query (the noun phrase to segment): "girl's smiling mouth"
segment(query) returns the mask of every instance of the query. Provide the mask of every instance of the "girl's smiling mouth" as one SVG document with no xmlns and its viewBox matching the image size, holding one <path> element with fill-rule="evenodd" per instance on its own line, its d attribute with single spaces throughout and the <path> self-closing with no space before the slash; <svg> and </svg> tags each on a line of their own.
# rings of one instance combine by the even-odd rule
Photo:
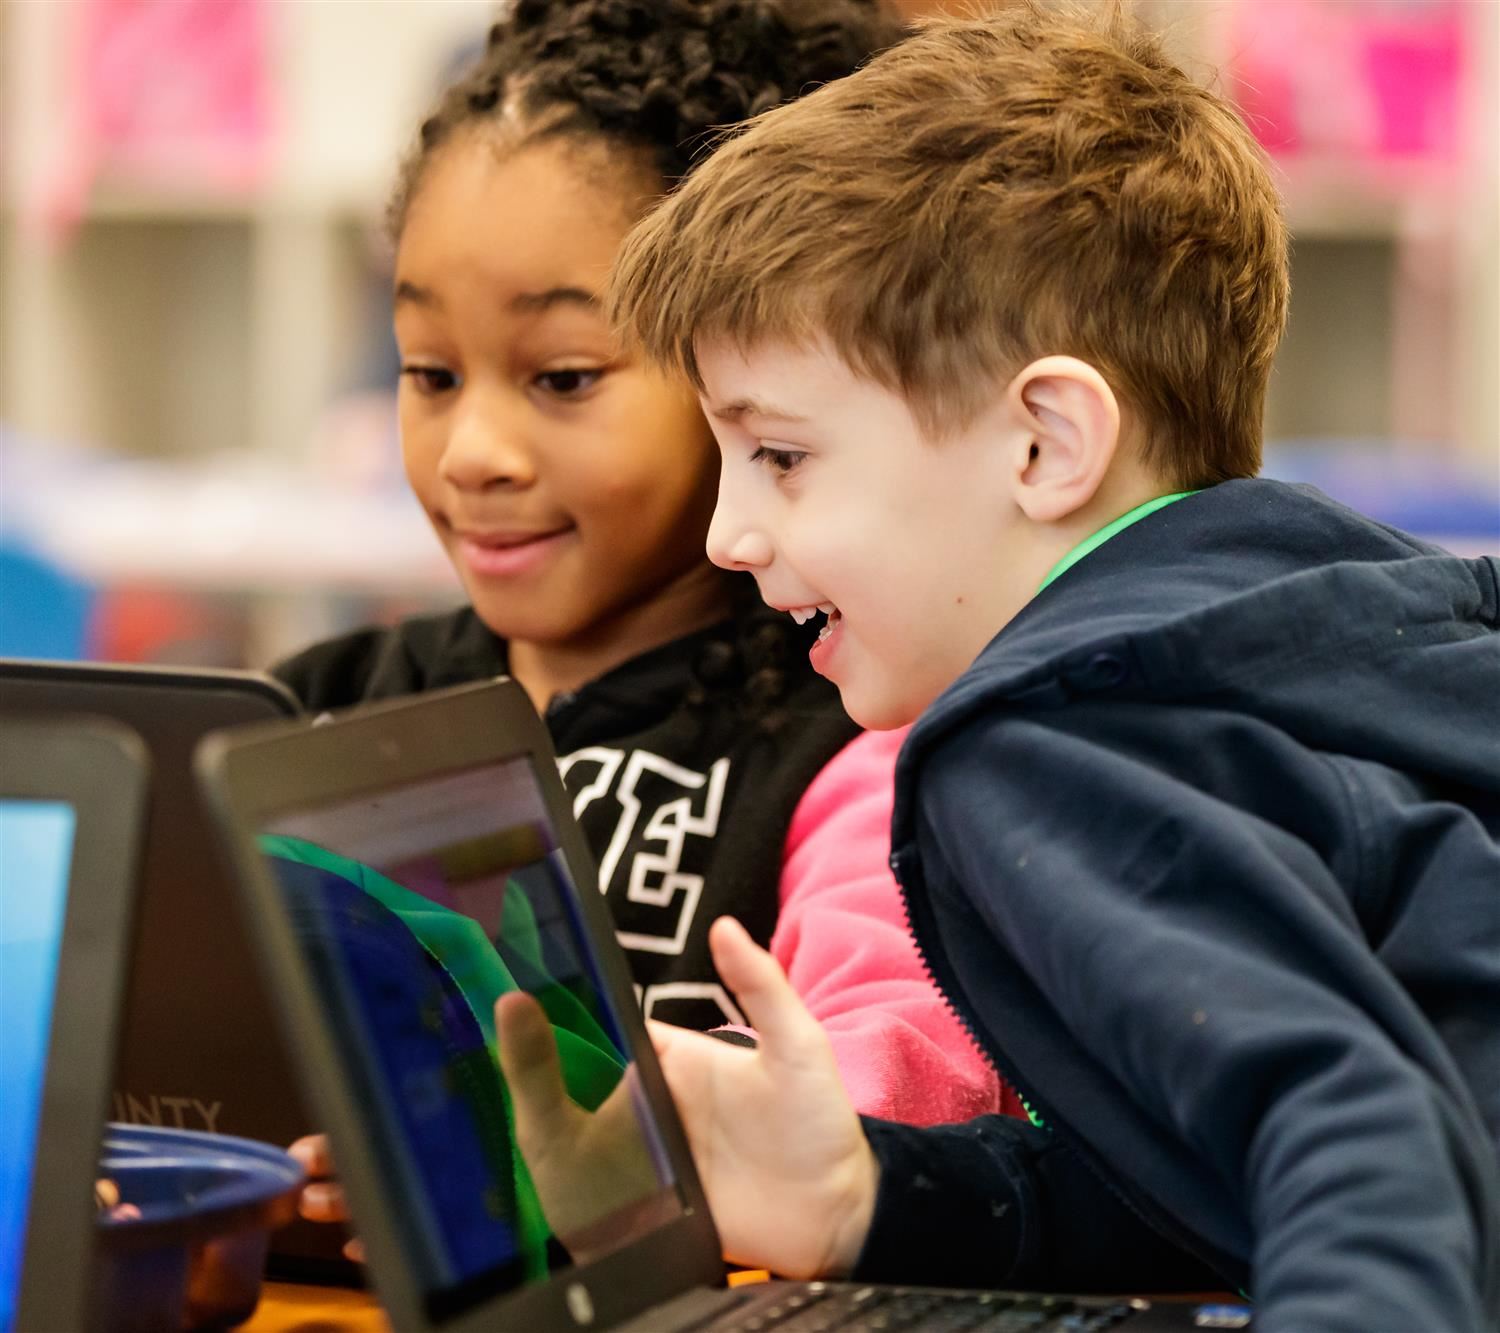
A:
<svg viewBox="0 0 1500 1333">
<path fill-rule="evenodd" d="M 491 531 L 455 531 L 459 557 L 470 572 L 483 577 L 512 577 L 531 573 L 550 560 L 575 529 L 572 524 L 544 531 L 495 530 Z"/>
</svg>

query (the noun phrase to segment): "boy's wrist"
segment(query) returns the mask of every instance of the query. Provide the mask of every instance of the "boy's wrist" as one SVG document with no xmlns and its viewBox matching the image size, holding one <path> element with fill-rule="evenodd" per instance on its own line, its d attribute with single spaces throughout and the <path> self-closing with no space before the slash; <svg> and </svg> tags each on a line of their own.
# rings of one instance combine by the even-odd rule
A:
<svg viewBox="0 0 1500 1333">
<path fill-rule="evenodd" d="M 859 1147 L 851 1164 L 845 1192 L 846 1198 L 833 1232 L 833 1239 L 824 1276 L 832 1278 L 844 1278 L 852 1273 L 866 1242 L 873 1219 L 880 1178 L 880 1166 L 867 1138 L 861 1129 Z"/>
</svg>

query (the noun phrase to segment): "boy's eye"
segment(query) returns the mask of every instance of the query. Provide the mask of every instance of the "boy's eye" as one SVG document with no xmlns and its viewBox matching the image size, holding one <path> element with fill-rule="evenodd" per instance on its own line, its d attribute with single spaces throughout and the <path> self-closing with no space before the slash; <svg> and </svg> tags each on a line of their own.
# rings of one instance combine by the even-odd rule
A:
<svg viewBox="0 0 1500 1333">
<path fill-rule="evenodd" d="M 780 475 L 786 475 L 795 469 L 807 456 L 805 452 L 773 448 L 763 444 L 755 449 L 749 458 L 752 464 L 764 464 Z"/>
<path fill-rule="evenodd" d="M 440 367 L 417 365 L 403 365 L 401 369 L 402 376 L 410 381 L 420 393 L 430 395 L 442 393 L 455 388 L 459 380 L 453 372 Z"/>
<path fill-rule="evenodd" d="M 535 378 L 534 383 L 553 396 L 561 398 L 570 398 L 582 396 L 596 386 L 604 374 L 603 369 L 589 368 L 568 368 L 539 373 Z"/>
</svg>

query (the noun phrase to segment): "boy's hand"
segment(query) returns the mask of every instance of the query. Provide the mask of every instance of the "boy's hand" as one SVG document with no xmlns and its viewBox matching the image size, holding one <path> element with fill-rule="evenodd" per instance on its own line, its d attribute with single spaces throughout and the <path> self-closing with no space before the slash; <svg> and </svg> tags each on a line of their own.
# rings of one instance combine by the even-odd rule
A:
<svg viewBox="0 0 1500 1333">
<path fill-rule="evenodd" d="M 302 1137 L 290 1145 L 287 1151 L 302 1165 L 308 1176 L 308 1182 L 303 1188 L 298 1205 L 299 1212 L 305 1219 L 321 1222 L 349 1222 L 350 1216 L 342 1187 L 337 1181 L 327 1136 L 319 1134 Z M 343 1247 L 344 1254 L 352 1262 L 363 1263 L 365 1258 L 362 1242 L 353 1237 Z"/>
<path fill-rule="evenodd" d="M 584 1263 L 678 1213 L 674 1198 L 659 1175 L 636 1112 L 635 1067 L 627 1066 L 613 1090 L 595 1112 L 588 1112 L 567 1095 L 554 1031 L 536 999 L 520 991 L 501 996 L 495 1010 L 499 1057 L 513 1107 L 517 1145 L 536 1189 L 550 1229 L 578 1263 Z"/>
<path fill-rule="evenodd" d="M 709 937 L 719 975 L 738 996 L 760 1039 L 752 1051 L 694 1032 L 651 1022 L 652 1039 L 681 1115 L 728 1260 L 798 1278 L 847 1275 L 859 1253 L 873 1212 L 879 1169 L 842 1085 L 827 1037 L 797 997 L 775 960 L 753 942 L 738 923 L 725 917 L 713 925 Z M 605 1166 L 619 1204 L 651 1195 L 656 1179 L 633 1119 L 628 1076 L 593 1116 L 566 1098 L 550 1028 L 534 1002 L 520 993 L 502 997 L 496 1012 L 502 1067 L 511 1090 L 519 1144 L 559 1238 L 587 1248 L 593 1217 L 572 1217 L 567 1213 L 568 1184 L 586 1157 L 592 1168 Z M 299 1205 L 302 1216 L 319 1221 L 348 1221 L 349 1214 L 324 1135 L 301 1138 L 289 1148 L 310 1176 Z M 352 1260 L 364 1261 L 359 1241 L 351 1240 L 344 1250 Z M 590 1194 L 597 1205 L 600 1178 L 591 1174 Z"/>
<path fill-rule="evenodd" d="M 871 1222 L 879 1168 L 841 1081 L 827 1036 L 796 996 L 777 962 L 751 940 L 739 922 L 723 917 L 710 928 L 710 943 L 720 977 L 737 995 L 760 1040 L 753 1051 L 695 1033 L 652 1022 L 652 1037 L 686 1130 L 725 1252 L 729 1261 L 797 1278 L 846 1275 L 853 1267 Z"/>
</svg>

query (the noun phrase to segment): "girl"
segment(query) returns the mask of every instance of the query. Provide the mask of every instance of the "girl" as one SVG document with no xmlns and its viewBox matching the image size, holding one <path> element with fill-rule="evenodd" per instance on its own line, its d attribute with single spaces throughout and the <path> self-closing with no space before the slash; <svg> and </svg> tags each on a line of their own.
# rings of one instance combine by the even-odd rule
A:
<svg viewBox="0 0 1500 1333">
<path fill-rule="evenodd" d="M 407 477 L 460 575 L 471 604 L 455 612 L 356 633 L 308 650 L 276 670 L 312 710 L 510 673 L 545 717 L 648 1016 L 753 1041 L 733 997 L 717 980 L 706 944 L 710 921 L 731 912 L 771 949 L 832 1039 L 850 1096 L 863 1112 L 920 1124 L 957 1120 L 997 1106 L 997 1082 L 919 967 L 886 862 L 896 735 L 860 733 L 807 661 L 808 632 L 759 602 L 751 581 L 710 566 L 703 549 L 717 484 L 717 451 L 691 391 L 621 353 L 598 304 L 615 252 L 634 219 L 690 170 L 710 133 L 846 72 L 901 32 L 877 0 L 522 0 L 492 30 L 481 64 L 446 92 L 403 169 L 389 215 L 396 243 L 395 328 L 401 356 L 400 433 Z"/>
</svg>

